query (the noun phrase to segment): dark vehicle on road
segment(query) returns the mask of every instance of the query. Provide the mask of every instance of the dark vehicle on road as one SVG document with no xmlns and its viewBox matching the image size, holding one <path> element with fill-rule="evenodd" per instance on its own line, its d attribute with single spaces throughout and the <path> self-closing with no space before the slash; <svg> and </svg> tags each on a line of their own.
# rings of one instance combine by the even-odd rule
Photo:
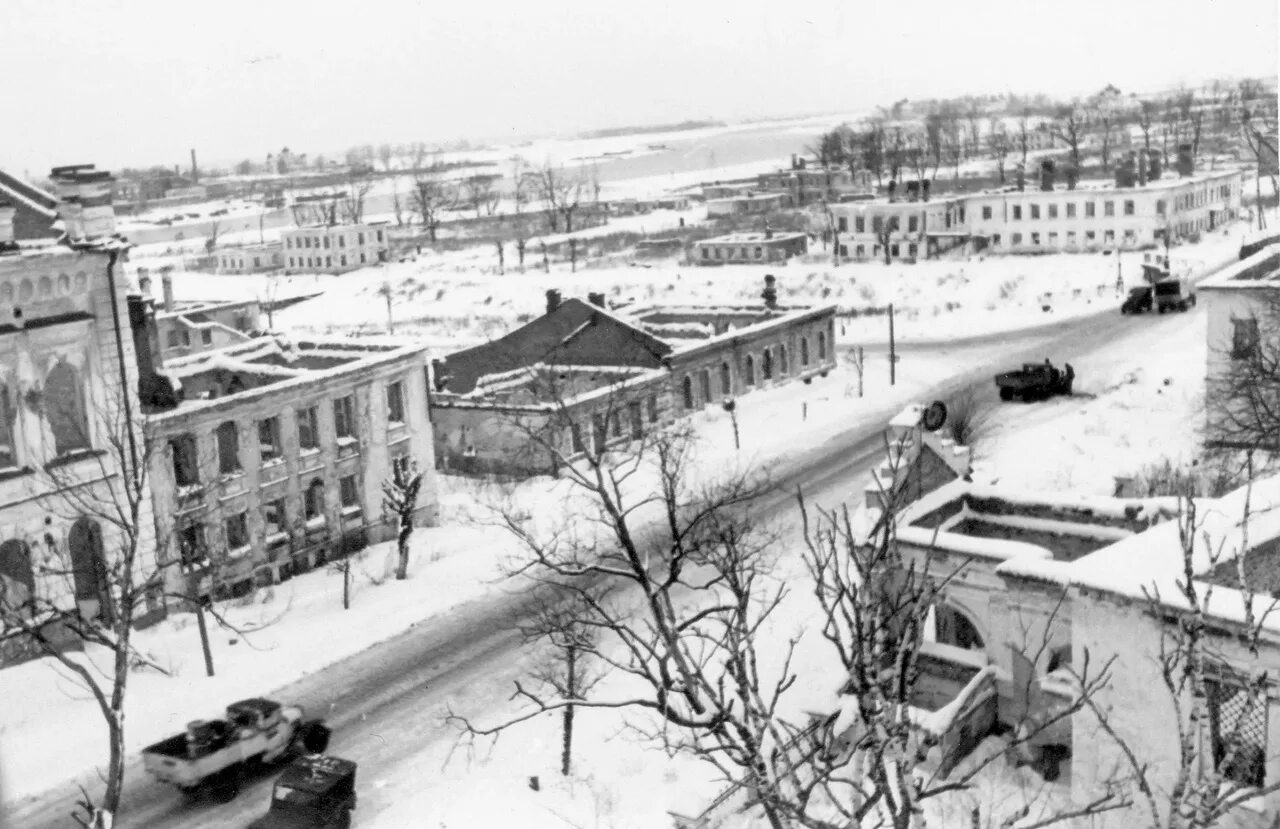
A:
<svg viewBox="0 0 1280 829">
<path fill-rule="evenodd" d="M 1001 373 L 994 377 L 1002 401 L 1018 399 L 1028 402 L 1045 399 L 1054 395 L 1071 395 L 1075 371 L 1069 363 L 1064 364 L 1064 369 L 1058 369 L 1046 359 L 1044 363 L 1026 363 L 1018 370 Z"/>
<path fill-rule="evenodd" d="M 1173 310 L 1183 312 L 1196 305 L 1196 296 L 1188 286 L 1178 279 L 1169 279 L 1157 282 L 1154 286 L 1149 285 L 1132 288 L 1120 309 L 1122 314 L 1137 314 L 1152 311 L 1153 286 L 1156 310 L 1160 313 Z"/>
<path fill-rule="evenodd" d="M 355 791 L 356 763 L 332 756 L 313 755 L 298 759 L 281 774 L 274 786 L 270 808 L 267 814 L 250 824 L 249 829 L 348 829 L 351 825 L 351 811 L 356 808 L 357 798 Z"/>
</svg>

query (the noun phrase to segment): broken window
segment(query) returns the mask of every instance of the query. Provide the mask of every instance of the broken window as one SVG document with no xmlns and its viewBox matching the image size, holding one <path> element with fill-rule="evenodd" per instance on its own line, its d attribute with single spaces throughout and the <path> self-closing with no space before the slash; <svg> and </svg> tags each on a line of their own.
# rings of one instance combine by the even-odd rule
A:
<svg viewBox="0 0 1280 829">
<path fill-rule="evenodd" d="M 356 436 L 355 414 L 354 407 L 354 398 L 351 394 L 334 400 L 334 410 L 335 432 L 339 438 Z"/>
<path fill-rule="evenodd" d="M 403 390 L 403 386 L 401 382 L 397 381 L 387 385 L 386 389 L 388 410 L 388 420 L 394 423 L 403 423 L 405 419 Z"/>
<path fill-rule="evenodd" d="M 307 488 L 304 497 L 304 517 L 309 520 L 324 516 L 325 504 L 324 483 L 319 479 L 314 479 Z"/>
<path fill-rule="evenodd" d="M 1232 318 L 1233 334 L 1231 358 L 1236 360 L 1252 358 L 1256 354 L 1259 343 L 1259 331 L 1257 319 L 1251 318 L 1242 319 Z"/>
<path fill-rule="evenodd" d="M 359 506 L 359 497 L 358 493 L 357 480 L 355 475 L 350 475 L 340 478 L 340 502 L 343 507 L 350 507 Z"/>
<path fill-rule="evenodd" d="M 1243 681 L 1228 679 L 1205 679 L 1205 689 L 1208 703 L 1213 760 L 1216 770 L 1227 779 L 1243 786 L 1259 788 L 1265 784 L 1266 769 L 1267 699 L 1264 687 L 1249 687 Z"/>
<path fill-rule="evenodd" d="M 215 433 L 219 457 L 219 474 L 232 474 L 240 471 L 241 467 L 239 458 L 238 433 L 236 424 L 230 420 L 218 426 Z"/>
<path fill-rule="evenodd" d="M 748 354 L 745 359 L 745 384 L 752 387 L 755 383 L 755 364 L 753 355 Z"/>
<path fill-rule="evenodd" d="M 0 469 L 17 466 L 17 459 L 15 433 L 15 413 L 9 401 L 9 392 L 6 386 L 0 384 Z"/>
<path fill-rule="evenodd" d="M 284 499 L 278 499 L 264 504 L 264 513 L 265 532 L 268 537 L 287 532 L 287 520 Z"/>
<path fill-rule="evenodd" d="M 249 542 L 246 513 L 241 513 L 228 517 L 224 521 L 224 527 L 228 552 L 232 552 L 248 546 Z"/>
<path fill-rule="evenodd" d="M 203 527 L 197 523 L 189 523 L 180 528 L 178 532 L 178 545 L 182 564 L 189 567 L 201 566 L 208 563 L 207 551 L 204 544 L 203 533 Z"/>
<path fill-rule="evenodd" d="M 683 405 L 686 410 L 690 410 L 694 408 L 694 399 L 693 382 L 691 376 L 685 375 L 682 382 Z"/>
<path fill-rule="evenodd" d="M 983 650 L 984 643 L 974 624 L 961 612 L 947 605 L 940 605 L 934 608 L 935 640 L 939 643 L 970 650 Z"/>
<path fill-rule="evenodd" d="M 258 423 L 258 432 L 260 455 L 263 462 L 271 461 L 280 457 L 281 453 L 279 431 L 279 422 L 277 417 L 262 418 Z"/>
<path fill-rule="evenodd" d="M 648 417 L 650 423 L 656 423 L 658 420 L 658 400 L 656 395 L 650 395 L 647 401 Z"/>
<path fill-rule="evenodd" d="M 191 486 L 199 483 L 199 474 L 196 442 L 193 436 L 189 434 L 184 434 L 170 439 L 170 445 L 175 483 L 180 487 Z"/>
<path fill-rule="evenodd" d="M 297 411 L 296 417 L 300 449 L 315 449 L 319 447 L 320 443 L 318 424 L 318 414 L 317 407 L 311 406 Z"/>
<path fill-rule="evenodd" d="M 90 449 L 89 431 L 82 383 L 76 370 L 66 361 L 60 361 L 48 374 L 43 395 L 46 417 L 54 437 L 56 456 L 60 457 L 72 452 Z"/>
</svg>

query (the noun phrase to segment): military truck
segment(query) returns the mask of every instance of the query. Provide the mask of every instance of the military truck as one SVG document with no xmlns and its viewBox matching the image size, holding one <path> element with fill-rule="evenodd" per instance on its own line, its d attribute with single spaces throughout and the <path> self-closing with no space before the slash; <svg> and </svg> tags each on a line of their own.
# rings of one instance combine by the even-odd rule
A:
<svg viewBox="0 0 1280 829">
<path fill-rule="evenodd" d="M 279 761 L 298 753 L 318 742 L 328 743 L 328 729 L 318 720 L 306 721 L 301 706 L 284 706 L 272 700 L 251 698 L 227 706 L 225 719 L 191 722 L 185 731 L 143 749 L 142 756 L 145 770 L 161 781 L 172 784 L 188 794 L 207 788 L 227 799 L 234 798 L 238 790 L 239 774 L 246 765 Z"/>
<path fill-rule="evenodd" d="M 1153 287 L 1155 308 L 1160 313 L 1174 310 L 1184 312 L 1196 305 L 1196 295 L 1190 286 L 1181 279 L 1165 279 L 1154 284 L 1132 288 L 1120 309 L 1122 314 L 1139 314 L 1153 310 Z"/>
<path fill-rule="evenodd" d="M 357 796 L 355 791 L 356 763 L 341 758 L 316 754 L 298 758 L 283 772 L 274 785 L 270 807 L 267 814 L 250 824 L 249 829 L 348 829 L 351 825 L 351 813 L 357 806 Z"/>
<path fill-rule="evenodd" d="M 1005 401 L 1020 399 L 1027 402 L 1045 399 L 1054 395 L 1070 395 L 1075 374 L 1072 366 L 1067 362 L 1062 370 L 1054 366 L 1047 359 L 1042 363 L 1024 363 L 1021 369 L 1002 373 L 995 376 L 995 382 L 999 389 L 1000 400 Z"/>
</svg>

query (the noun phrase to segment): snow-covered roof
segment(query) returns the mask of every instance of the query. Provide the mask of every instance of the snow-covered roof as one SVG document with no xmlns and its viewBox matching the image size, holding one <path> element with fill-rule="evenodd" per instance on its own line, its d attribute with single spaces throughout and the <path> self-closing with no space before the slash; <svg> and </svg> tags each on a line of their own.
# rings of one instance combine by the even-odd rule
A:
<svg viewBox="0 0 1280 829">
<path fill-rule="evenodd" d="M 1280 242 L 1264 248 L 1250 256 L 1231 265 L 1209 278 L 1199 283 L 1197 287 L 1202 290 L 1230 290 L 1273 289 L 1280 288 Z"/>
</svg>

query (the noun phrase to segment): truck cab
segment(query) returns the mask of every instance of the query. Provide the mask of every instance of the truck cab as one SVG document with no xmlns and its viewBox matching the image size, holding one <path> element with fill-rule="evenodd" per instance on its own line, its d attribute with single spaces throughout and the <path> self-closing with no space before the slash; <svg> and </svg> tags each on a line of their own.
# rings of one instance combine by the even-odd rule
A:
<svg viewBox="0 0 1280 829">
<path fill-rule="evenodd" d="M 268 813 L 250 825 L 249 829 L 348 829 L 351 824 L 350 812 L 356 808 L 357 798 L 355 791 L 356 763 L 341 758 L 322 755 L 310 755 L 296 760 L 287 768 L 274 785 L 270 807 Z"/>
</svg>

